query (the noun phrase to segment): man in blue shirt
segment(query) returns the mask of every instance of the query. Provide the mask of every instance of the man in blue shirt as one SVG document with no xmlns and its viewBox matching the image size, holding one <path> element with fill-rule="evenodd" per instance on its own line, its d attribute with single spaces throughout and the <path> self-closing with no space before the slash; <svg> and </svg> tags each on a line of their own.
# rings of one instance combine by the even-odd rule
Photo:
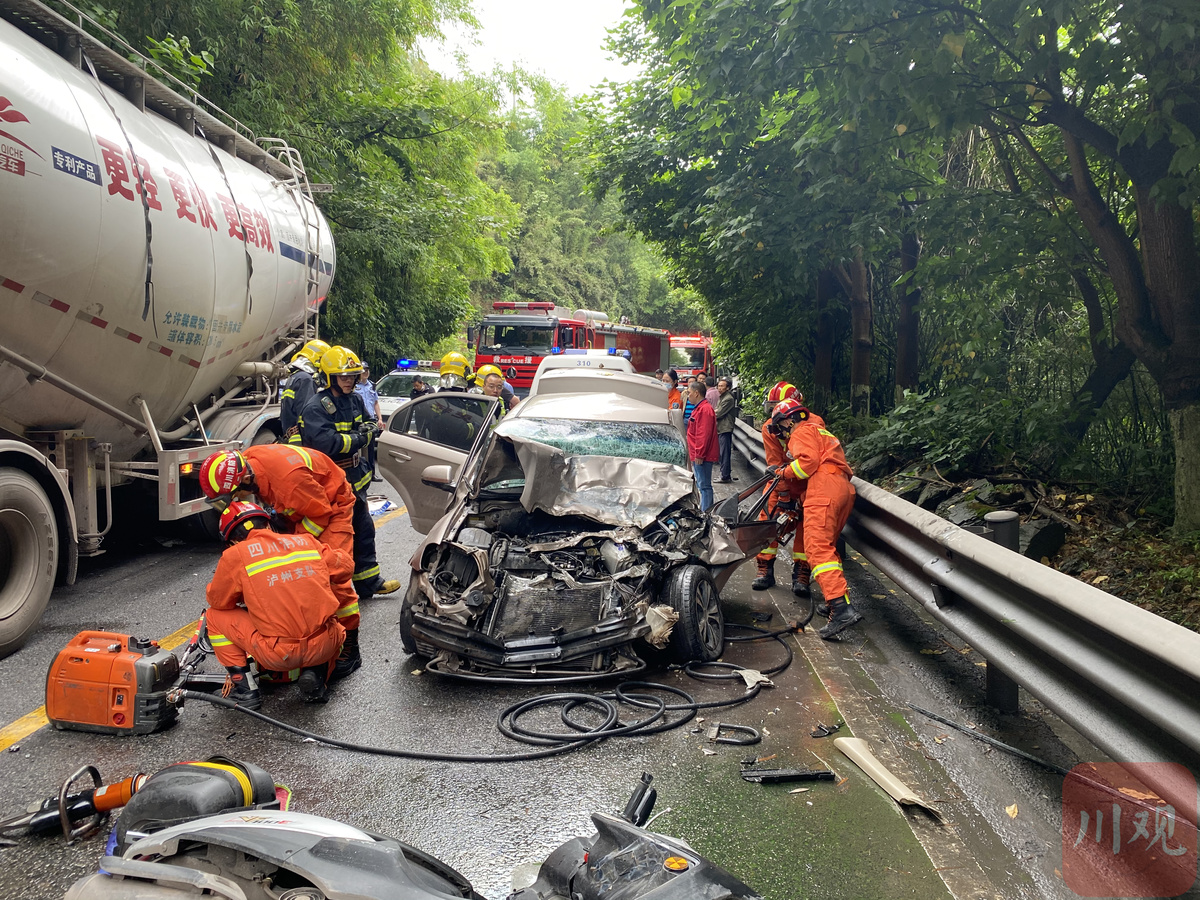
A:
<svg viewBox="0 0 1200 900">
<path fill-rule="evenodd" d="M 364 406 L 369 416 L 374 418 L 379 429 L 383 429 L 383 422 L 379 404 L 378 392 L 370 379 L 369 365 L 363 361 L 363 370 L 354 389 L 363 401 Z M 377 446 L 376 442 L 371 442 L 368 451 L 369 464 L 371 468 L 373 482 L 381 481 L 376 470 L 376 456 Z"/>
</svg>

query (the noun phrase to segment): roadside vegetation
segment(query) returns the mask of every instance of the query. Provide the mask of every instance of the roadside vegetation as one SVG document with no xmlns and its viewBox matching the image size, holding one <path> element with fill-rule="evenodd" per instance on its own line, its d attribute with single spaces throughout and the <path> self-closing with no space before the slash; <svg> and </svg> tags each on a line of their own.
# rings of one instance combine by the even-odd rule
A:
<svg viewBox="0 0 1200 900">
<path fill-rule="evenodd" d="M 861 472 L 904 493 L 941 483 L 948 495 L 926 504 L 945 513 L 955 495 L 980 508 L 1017 508 L 1025 519 L 1056 522 L 1068 543 L 1047 562 L 1195 628 L 1196 559 L 1200 517 L 1200 255 L 1195 236 L 1200 197 L 1200 8 L 1193 4 L 1101 1 L 1044 5 L 1011 0 L 978 0 L 950 6 L 921 0 L 751 0 L 736 4 L 691 0 L 632 0 L 633 12 L 611 45 L 645 74 L 632 84 L 613 87 L 591 112 L 589 178 L 598 197 L 618 192 L 629 226 L 662 248 L 678 278 L 701 294 L 728 357 L 757 391 L 781 377 L 793 380 L 847 441 Z M 974 500 L 983 478 L 989 503 Z"/>
<path fill-rule="evenodd" d="M 435 355 L 462 344 L 464 325 L 497 300 L 548 300 L 674 331 L 713 328 L 721 355 L 740 373 L 750 412 L 768 384 L 792 379 L 845 440 L 862 474 L 907 495 L 915 486 L 952 485 L 964 504 L 1018 510 L 1026 520 L 1057 522 L 1066 542 L 1047 561 L 1087 581 L 1196 628 L 1200 531 L 1200 257 L 1195 234 L 1200 207 L 1200 6 L 1190 3 L 1103 0 L 1047 6 L 1012 0 L 976 0 L 960 5 L 870 0 L 635 0 L 611 47 L 644 75 L 583 99 L 521 69 L 444 77 L 423 64 L 417 43 L 452 21 L 471 21 L 469 0 L 319 0 L 315 3 L 106 0 L 89 12 L 259 133 L 284 138 L 303 152 L 310 180 L 335 186 L 318 197 L 338 240 L 338 271 L 322 333 L 360 350 L 381 371 L 400 355 Z"/>
</svg>

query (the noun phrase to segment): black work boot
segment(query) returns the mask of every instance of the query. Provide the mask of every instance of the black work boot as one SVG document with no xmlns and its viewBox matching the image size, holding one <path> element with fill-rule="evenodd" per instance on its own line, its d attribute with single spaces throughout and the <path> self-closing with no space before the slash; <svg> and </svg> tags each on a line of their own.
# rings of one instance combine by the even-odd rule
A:
<svg viewBox="0 0 1200 900">
<path fill-rule="evenodd" d="M 329 680 L 336 681 L 349 675 L 361 667 L 362 663 L 359 647 L 358 636 L 358 629 L 346 629 L 344 643 Z"/>
<path fill-rule="evenodd" d="M 827 618 L 830 616 L 830 605 L 828 601 L 825 601 L 815 609 L 817 615 Z"/>
<path fill-rule="evenodd" d="M 830 612 L 828 624 L 821 628 L 818 633 L 822 639 L 829 640 L 860 621 L 864 618 L 853 609 L 844 595 L 841 597 L 835 598 L 829 602 Z"/>
<path fill-rule="evenodd" d="M 774 558 L 767 561 L 759 559 L 757 561 L 758 576 L 753 582 L 751 586 L 753 590 L 757 591 L 766 590 L 776 585 L 774 573 Z"/>
<path fill-rule="evenodd" d="M 239 705 L 251 710 L 258 710 L 262 704 L 262 697 L 253 672 L 249 666 L 226 666 L 227 678 L 221 692 L 222 697 L 233 701 Z"/>
<path fill-rule="evenodd" d="M 317 666 L 303 668 L 299 677 L 297 683 L 306 702 L 315 703 L 327 703 L 327 681 L 329 669 L 328 663 L 324 663 Z"/>
<path fill-rule="evenodd" d="M 811 569 L 806 561 L 802 560 L 794 560 L 793 564 L 792 583 L 791 588 L 793 594 L 799 597 L 809 597 L 810 591 Z"/>
</svg>

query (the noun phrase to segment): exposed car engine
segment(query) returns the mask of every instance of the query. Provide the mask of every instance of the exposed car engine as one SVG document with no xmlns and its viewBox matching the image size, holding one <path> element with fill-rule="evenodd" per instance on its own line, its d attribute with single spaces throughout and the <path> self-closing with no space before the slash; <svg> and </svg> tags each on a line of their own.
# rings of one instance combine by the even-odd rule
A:
<svg viewBox="0 0 1200 900">
<path fill-rule="evenodd" d="M 707 522 L 685 499 L 646 529 L 603 526 L 587 519 L 530 513 L 512 501 L 489 500 L 467 505 L 465 521 L 454 541 L 443 542 L 430 562 L 421 589 L 430 610 L 510 645 L 525 639 L 551 636 L 561 638 L 607 624 L 633 630 L 624 638 L 645 638 L 649 645 L 662 650 L 679 613 L 660 601 L 666 573 L 690 559 L 692 544 L 702 536 Z M 626 647 L 607 650 L 607 659 L 591 659 L 597 653 L 583 653 L 578 659 L 557 661 L 588 670 L 624 670 L 641 664 Z M 442 666 L 453 667 L 459 663 L 448 653 L 418 646 Z"/>
</svg>

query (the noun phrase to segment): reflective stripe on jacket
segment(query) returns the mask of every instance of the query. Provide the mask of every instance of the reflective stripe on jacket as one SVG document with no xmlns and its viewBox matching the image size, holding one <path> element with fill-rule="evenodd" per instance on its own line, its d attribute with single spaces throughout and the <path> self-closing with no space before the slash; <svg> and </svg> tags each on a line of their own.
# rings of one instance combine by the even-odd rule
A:
<svg viewBox="0 0 1200 900">
<path fill-rule="evenodd" d="M 327 456 L 319 451 L 293 445 L 268 444 L 249 447 L 243 453 L 254 474 L 256 493 L 279 514 L 318 539 L 331 524 L 338 523 L 345 530 L 350 531 L 355 497 L 344 471 Z"/>
<path fill-rule="evenodd" d="M 209 605 L 218 609 L 231 609 L 241 604 L 247 609 L 257 631 L 265 636 L 299 639 L 312 635 L 338 610 L 339 602 L 331 585 L 331 577 L 344 582 L 354 566 L 348 554 L 319 543 L 307 534 L 282 535 L 267 529 L 256 529 L 246 539 L 225 548 L 206 593 Z"/>
</svg>

